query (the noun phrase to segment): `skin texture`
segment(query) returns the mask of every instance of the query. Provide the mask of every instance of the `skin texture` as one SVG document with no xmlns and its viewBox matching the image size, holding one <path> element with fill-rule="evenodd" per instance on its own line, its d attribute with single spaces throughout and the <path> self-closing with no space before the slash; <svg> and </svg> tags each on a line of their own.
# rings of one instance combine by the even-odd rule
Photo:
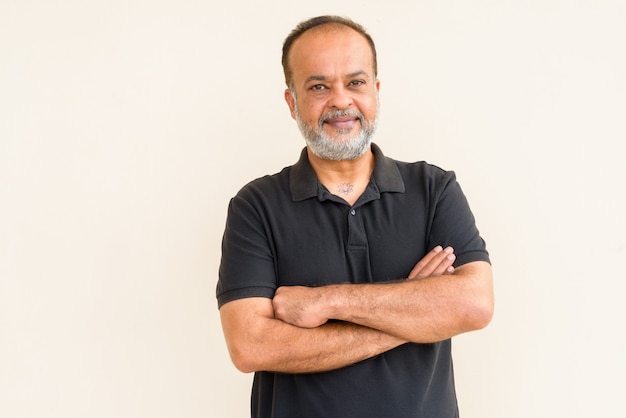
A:
<svg viewBox="0 0 626 418">
<path fill-rule="evenodd" d="M 299 327 L 311 328 L 319 326 L 331 319 L 342 320 L 380 330 L 411 342 L 426 343 L 441 341 L 463 332 L 484 327 L 491 319 L 491 304 L 489 298 L 484 298 L 483 305 L 478 304 L 484 294 L 491 291 L 484 276 L 490 277 L 488 263 L 474 262 L 457 268 L 454 275 L 438 277 L 428 277 L 421 280 L 409 280 L 399 283 L 336 285 L 313 288 L 297 286 L 279 288 L 273 300 L 273 305 L 276 318 Z"/>
<path fill-rule="evenodd" d="M 326 323 L 319 326 L 298 326 L 284 321 L 276 317 L 272 300 L 265 298 L 247 298 L 226 303 L 220 310 L 223 329 L 230 354 L 235 366 L 244 373 L 262 370 L 291 373 L 305 373 L 325 371 L 343 367 L 377 355 L 409 341 L 376 329 L 349 322 Z M 443 252 L 439 246 L 425 256 L 412 270 L 413 276 L 406 281 L 418 282 L 422 278 L 435 277 L 442 274 L 451 274 L 454 256 Z M 296 305 L 305 301 L 287 296 L 283 300 Z M 286 286 L 278 289 L 289 290 Z M 290 311 L 288 306 L 284 312 Z"/>
<path fill-rule="evenodd" d="M 224 334 L 231 357 L 236 367 L 243 372 L 264 371 L 304 373 L 332 370 L 375 356 L 408 342 L 424 343 L 440 341 L 462 333 L 483 328 L 491 321 L 494 305 L 491 266 L 485 262 L 472 262 L 454 269 L 452 265 L 455 259 L 453 249 L 438 246 L 421 259 L 416 255 L 416 264 L 406 278 L 383 284 L 340 284 L 313 288 L 296 286 L 278 288 L 273 299 L 261 298 L 247 298 L 226 303 L 220 310 Z M 314 128 L 324 115 L 334 110 L 356 109 L 369 121 L 376 117 L 380 84 L 374 77 L 371 51 L 365 39 L 357 32 L 349 28 L 333 29 L 318 27 L 307 32 L 294 42 L 289 60 L 293 73 L 293 84 L 285 93 L 285 99 L 294 118 L 296 105 L 303 121 Z M 366 188 L 374 168 L 374 157 L 369 148 L 364 154 L 354 160 L 332 161 L 319 158 L 309 150 L 308 156 L 315 173 L 322 184 L 352 205 Z M 361 130 L 361 121 L 344 117 L 324 123 L 322 130 L 339 142 Z"/>
</svg>

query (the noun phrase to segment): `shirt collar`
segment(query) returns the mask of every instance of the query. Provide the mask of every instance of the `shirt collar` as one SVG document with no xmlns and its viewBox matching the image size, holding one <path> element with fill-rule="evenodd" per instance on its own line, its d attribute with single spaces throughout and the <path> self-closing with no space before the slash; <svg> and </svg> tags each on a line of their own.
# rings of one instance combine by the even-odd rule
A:
<svg viewBox="0 0 626 418">
<path fill-rule="evenodd" d="M 306 146 L 302 151 L 298 162 L 292 166 L 289 181 L 289 185 L 293 201 L 301 201 L 318 195 L 318 180 L 312 167 L 309 163 Z M 404 193 L 405 189 L 404 182 L 397 167 L 396 162 L 392 159 L 384 156 L 381 150 L 376 144 L 372 143 L 371 148 L 376 160 L 374 171 L 372 176 L 376 185 L 380 192 L 397 192 Z"/>
</svg>

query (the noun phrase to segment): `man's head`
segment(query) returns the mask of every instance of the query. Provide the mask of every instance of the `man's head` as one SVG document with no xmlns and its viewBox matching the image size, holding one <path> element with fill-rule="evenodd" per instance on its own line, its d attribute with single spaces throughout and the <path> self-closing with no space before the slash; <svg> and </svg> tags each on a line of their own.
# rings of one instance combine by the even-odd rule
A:
<svg viewBox="0 0 626 418">
<path fill-rule="evenodd" d="M 292 88 L 292 72 L 289 63 L 289 56 L 293 43 L 302 35 L 306 32 L 317 27 L 325 25 L 329 27 L 341 28 L 343 26 L 354 30 L 362 35 L 368 43 L 371 49 L 372 56 L 373 74 L 375 79 L 377 76 L 377 55 L 375 45 L 373 39 L 367 32 L 363 26 L 349 19 L 338 16 L 318 16 L 302 22 L 290 33 L 283 43 L 282 54 L 282 64 L 286 83 L 288 88 Z"/>
<path fill-rule="evenodd" d="M 288 88 L 285 92 L 285 98 L 311 151 L 319 157 L 328 160 L 350 160 L 359 157 L 368 149 L 376 127 L 379 83 L 377 79 L 376 55 L 373 41 L 360 25 L 344 18 L 325 16 L 303 22 L 287 37 L 283 49 L 283 64 Z"/>
</svg>

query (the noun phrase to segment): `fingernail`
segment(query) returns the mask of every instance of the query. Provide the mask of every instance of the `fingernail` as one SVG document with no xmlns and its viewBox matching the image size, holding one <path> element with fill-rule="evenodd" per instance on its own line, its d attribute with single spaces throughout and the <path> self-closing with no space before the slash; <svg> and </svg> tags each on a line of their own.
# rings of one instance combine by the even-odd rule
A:
<svg viewBox="0 0 626 418">
<path fill-rule="evenodd" d="M 445 250 L 446 253 L 451 253 L 453 252 L 453 248 L 451 247 L 447 247 Z"/>
<path fill-rule="evenodd" d="M 439 245 L 435 247 L 434 250 L 437 253 L 442 251 L 444 249 Z"/>
</svg>

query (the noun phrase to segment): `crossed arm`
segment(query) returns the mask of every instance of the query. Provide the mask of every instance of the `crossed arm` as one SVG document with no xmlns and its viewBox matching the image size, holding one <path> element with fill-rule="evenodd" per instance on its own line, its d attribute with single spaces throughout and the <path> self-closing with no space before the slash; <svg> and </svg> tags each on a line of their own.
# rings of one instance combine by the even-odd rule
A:
<svg viewBox="0 0 626 418">
<path fill-rule="evenodd" d="M 493 310 L 493 295 L 491 269 L 487 262 L 475 262 L 453 269 L 454 255 L 451 249 L 436 247 L 416 264 L 406 280 L 377 284 L 345 284 L 316 287 L 279 287 L 273 299 L 261 298 L 246 298 L 227 303 L 220 308 L 222 324 L 229 352 L 236 367 L 245 373 L 262 370 L 291 373 L 308 373 L 337 369 L 380 354 L 408 342 L 425 343 L 440 341 L 461 333 L 483 328 L 489 323 Z"/>
</svg>

